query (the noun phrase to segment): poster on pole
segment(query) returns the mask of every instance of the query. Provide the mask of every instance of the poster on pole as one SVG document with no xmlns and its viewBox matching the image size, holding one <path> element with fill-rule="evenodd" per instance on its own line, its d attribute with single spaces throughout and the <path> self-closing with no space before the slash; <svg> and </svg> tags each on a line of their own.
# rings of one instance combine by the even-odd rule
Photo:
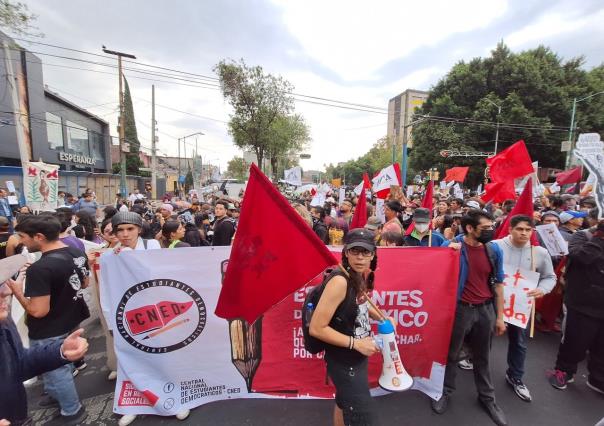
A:
<svg viewBox="0 0 604 426">
<path fill-rule="evenodd" d="M 284 182 L 294 186 L 298 186 L 302 185 L 302 171 L 301 167 L 297 166 L 290 169 L 285 170 L 284 173 Z"/>
<path fill-rule="evenodd" d="M 555 224 L 551 223 L 550 224 L 540 225 L 536 227 L 538 234 L 545 246 L 551 256 L 562 256 L 568 254 L 568 245 L 567 241 L 563 238 L 558 228 Z"/>
<path fill-rule="evenodd" d="M 505 278 L 503 283 L 504 293 L 504 309 L 503 313 L 505 322 L 525 329 L 529 322 L 534 299 L 526 295 L 527 292 L 536 288 L 539 280 L 540 274 L 535 272 L 516 267 L 509 264 L 504 264 L 504 273 Z"/>
<path fill-rule="evenodd" d="M 580 134 L 574 152 L 575 156 L 581 160 L 584 165 L 595 178 L 595 183 L 593 191 L 596 202 L 598 206 L 599 214 L 598 219 L 604 219 L 604 144 L 600 139 L 599 133 L 589 133 L 587 134 Z"/>
<path fill-rule="evenodd" d="M 26 199 L 27 204 L 33 211 L 53 211 L 57 208 L 58 190 L 58 174 L 59 166 L 40 162 L 26 162 L 23 167 L 24 181 L 23 193 Z"/>
</svg>

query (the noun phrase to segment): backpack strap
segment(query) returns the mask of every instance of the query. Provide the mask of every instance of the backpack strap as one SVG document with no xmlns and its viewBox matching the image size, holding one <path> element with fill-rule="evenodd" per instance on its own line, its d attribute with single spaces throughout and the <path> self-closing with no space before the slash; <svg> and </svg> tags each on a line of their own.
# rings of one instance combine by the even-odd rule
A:
<svg viewBox="0 0 604 426">
<path fill-rule="evenodd" d="M 147 250 L 148 240 L 146 239 L 142 239 L 143 241 L 143 245 L 145 250 Z"/>
</svg>

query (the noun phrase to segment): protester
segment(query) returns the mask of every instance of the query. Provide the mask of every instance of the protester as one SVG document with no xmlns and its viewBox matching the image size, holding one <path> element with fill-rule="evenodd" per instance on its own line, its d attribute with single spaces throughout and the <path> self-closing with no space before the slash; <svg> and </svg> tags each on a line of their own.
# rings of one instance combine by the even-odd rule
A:
<svg viewBox="0 0 604 426">
<path fill-rule="evenodd" d="M 99 236 L 100 231 L 99 231 L 95 216 L 90 215 L 87 211 L 81 211 L 76 212 L 74 216 L 77 225 L 73 227 L 74 232 L 83 232 L 83 237 L 79 236 L 77 237 L 98 244 L 102 243 L 102 240 Z"/>
<path fill-rule="evenodd" d="M 382 228 L 382 232 L 396 232 L 402 235 L 404 233 L 404 229 L 401 223 L 398 218 L 398 214 L 403 210 L 402 206 L 400 202 L 396 200 L 392 200 L 384 204 L 384 214 L 386 221 Z"/>
<path fill-rule="evenodd" d="M 185 235 L 185 227 L 178 221 L 174 220 L 170 220 L 163 224 L 162 231 L 162 238 L 161 242 L 162 248 L 174 248 L 191 247 L 191 245 L 185 242 L 180 241 Z"/>
<path fill-rule="evenodd" d="M 311 206 L 310 213 L 312 217 L 312 226 L 313 230 L 317 235 L 325 244 L 329 243 L 328 229 L 324 222 L 325 216 L 325 212 L 322 206 Z"/>
<path fill-rule="evenodd" d="M 400 233 L 394 232 L 384 232 L 386 233 L 381 233 L 379 241 L 379 246 L 391 247 L 402 246 L 404 242 L 403 237 Z"/>
<path fill-rule="evenodd" d="M 581 211 L 575 211 L 567 210 L 559 214 L 561 224 L 559 228 L 560 232 L 565 240 L 569 241 L 573 234 L 582 228 L 585 216 L 587 218 L 587 212 Z"/>
<path fill-rule="evenodd" d="M 4 259 L 6 256 L 6 249 L 9 238 L 12 235 L 9 231 L 9 222 L 7 218 L 3 216 L 0 216 L 0 259 Z"/>
<path fill-rule="evenodd" d="M 369 389 L 367 366 L 369 356 L 376 354 L 379 350 L 370 334 L 371 330 L 369 318 L 380 319 L 379 314 L 369 307 L 365 297 L 366 292 L 373 288 L 374 272 L 377 266 L 376 248 L 373 233 L 363 229 L 354 229 L 347 234 L 342 255 L 342 263 L 344 271 L 338 269 L 327 283 L 310 322 L 310 335 L 326 343 L 325 356 L 328 374 L 336 389 L 336 406 L 334 410 L 334 425 L 377 425 L 376 415 Z"/>
<path fill-rule="evenodd" d="M 501 239 L 494 241 L 502 251 L 506 263 L 514 266 L 514 268 L 537 272 L 540 277 L 536 288 L 527 292 L 527 296 L 538 299 L 551 292 L 556 283 L 556 276 L 554 272 L 552 262 L 548 252 L 545 248 L 531 245 L 531 237 L 533 230 L 533 221 L 531 217 L 522 215 L 516 215 L 511 218 L 510 223 L 509 235 Z M 528 402 L 532 400 L 531 394 L 522 380 L 524 373 L 524 367 L 527 349 L 527 329 L 509 323 L 507 329 L 509 342 L 507 359 L 508 363 L 508 369 L 505 375 L 506 381 L 514 390 L 520 399 Z"/>
<path fill-rule="evenodd" d="M 57 209 L 55 215 L 61 224 L 61 228 L 59 238 L 62 243 L 68 246 L 72 247 L 81 251 L 81 252 L 85 252 L 85 248 L 84 244 L 80 239 L 75 236 L 71 234 L 70 230 L 72 222 L 73 214 L 68 208 Z"/>
<path fill-rule="evenodd" d="M 437 401 L 431 400 L 432 410 L 438 414 L 442 414 L 447 410 L 451 395 L 456 389 L 455 382 L 460 351 L 466 337 L 472 353 L 474 367 L 473 371 L 480 404 L 496 425 L 506 425 L 507 421 L 501 408 L 496 404 L 495 393 L 489 366 L 492 334 L 500 335 L 505 332 L 506 326 L 503 320 L 503 255 L 498 245 L 489 242 L 493 235 L 493 218 L 487 213 L 477 210 L 471 210 L 462 219 L 463 236 L 458 236 L 450 246 L 461 250 L 459 278 L 457 296 L 458 300 L 450 343 L 444 382 L 443 396 Z"/>
<path fill-rule="evenodd" d="M 349 227 L 351 223 L 353 216 L 353 206 L 352 202 L 348 199 L 346 199 L 340 202 L 340 211 L 342 219 L 346 222 L 347 227 Z"/>
<path fill-rule="evenodd" d="M 227 246 L 231 245 L 232 239 L 235 233 L 235 224 L 233 220 L 227 216 L 228 203 L 225 201 L 217 201 L 214 209 L 215 215 L 215 220 L 213 224 L 212 246 Z"/>
<path fill-rule="evenodd" d="M 61 225 L 57 218 L 50 215 L 29 216 L 19 223 L 15 228 L 21 240 L 30 252 L 41 251 L 42 257 L 27 269 L 27 288 L 23 290 L 23 282 L 9 280 L 8 284 L 12 292 L 26 312 L 26 319 L 31 348 L 44 347 L 63 341 L 80 323 L 90 315 L 83 297 L 83 289 L 87 286 L 89 270 L 85 254 L 79 250 L 67 246 L 59 240 Z M 87 415 L 80 402 L 73 379 L 73 365 L 67 364 L 54 370 L 42 374 L 45 389 L 49 396 L 40 402 L 47 407 L 58 403 L 60 407 L 60 420 L 65 424 L 77 424 Z"/>
<path fill-rule="evenodd" d="M 5 188 L 0 188 L 0 217 L 5 217 L 9 224 L 9 232 L 12 232 L 13 222 L 13 216 L 11 207 L 8 200 L 8 194 Z"/>
<path fill-rule="evenodd" d="M 569 258 L 566 274 L 566 288 L 565 303 L 567 308 L 566 323 L 564 331 L 564 337 L 560 345 L 554 369 L 549 372 L 549 382 L 554 388 L 562 390 L 567 388 L 567 384 L 574 382 L 578 364 L 590 353 L 587 366 L 588 374 L 586 385 L 596 392 L 604 394 L 604 220 L 601 220 L 596 227 L 574 233 L 569 240 Z"/>
<path fill-rule="evenodd" d="M 79 329 L 67 336 L 63 341 L 57 340 L 46 345 L 37 345 L 25 350 L 23 346 L 15 325 L 10 315 L 10 299 L 12 294 L 9 283 L 2 283 L 0 287 L 0 353 L 2 353 L 2 361 L 0 365 L 0 396 L 0 418 L 14 425 L 28 424 L 31 420 L 27 418 L 27 397 L 23 382 L 31 378 L 57 369 L 84 356 L 88 348 L 87 340 L 81 337 L 84 329 Z M 76 424 L 73 422 L 62 423 L 63 419 L 57 419 L 63 424 Z M 45 424 L 57 424 L 56 420 Z M 83 416 L 77 420 L 83 420 Z M 22 279 L 22 274 L 18 281 Z"/>
<path fill-rule="evenodd" d="M 411 232 L 404 236 L 404 244 L 402 245 L 413 247 L 421 246 L 424 247 L 438 247 L 444 245 L 446 241 L 443 235 L 436 231 L 430 231 L 429 227 L 430 223 L 430 211 L 425 208 L 417 208 L 414 213 L 413 220 L 414 227 Z"/>
<path fill-rule="evenodd" d="M 79 201 L 74 205 L 73 210 L 76 212 L 82 211 L 87 213 L 93 217 L 95 217 L 97 212 L 98 207 L 98 203 L 93 199 L 93 194 L 88 192 L 83 194 Z"/>
</svg>

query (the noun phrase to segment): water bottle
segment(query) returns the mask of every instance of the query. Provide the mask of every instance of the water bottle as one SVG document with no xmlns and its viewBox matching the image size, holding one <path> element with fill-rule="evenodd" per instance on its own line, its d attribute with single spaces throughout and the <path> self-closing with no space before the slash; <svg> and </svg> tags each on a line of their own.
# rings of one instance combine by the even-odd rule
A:
<svg viewBox="0 0 604 426">
<path fill-rule="evenodd" d="M 308 303 L 307 305 L 307 309 L 305 313 L 305 317 L 304 318 L 305 324 L 310 324 L 311 319 L 314 311 L 314 307 L 313 303 Z"/>
</svg>

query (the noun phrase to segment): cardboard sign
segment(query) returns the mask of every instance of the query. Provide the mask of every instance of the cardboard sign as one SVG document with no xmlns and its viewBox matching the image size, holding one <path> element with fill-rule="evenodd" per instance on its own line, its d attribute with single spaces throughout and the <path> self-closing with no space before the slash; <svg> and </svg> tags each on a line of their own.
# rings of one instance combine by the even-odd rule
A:
<svg viewBox="0 0 604 426">
<path fill-rule="evenodd" d="M 505 279 L 504 280 L 504 321 L 508 323 L 525 329 L 529 322 L 532 308 L 534 303 L 534 299 L 526 295 L 527 292 L 536 288 L 539 282 L 540 274 L 536 272 L 526 270 L 508 264 L 504 264 Z"/>
<path fill-rule="evenodd" d="M 13 181 L 6 181 L 5 183 L 9 193 L 15 193 L 16 191 L 16 189 Z"/>
<path fill-rule="evenodd" d="M 379 199 L 376 199 L 375 208 L 376 211 L 375 214 L 380 220 L 383 223 L 385 223 L 384 202 L 386 200 L 381 199 L 377 198 Z"/>
<path fill-rule="evenodd" d="M 542 225 L 537 226 L 536 229 L 550 255 L 553 256 L 560 256 L 568 254 L 568 245 L 567 241 L 563 238 L 558 228 L 555 224 L 551 223 L 550 224 Z"/>
<path fill-rule="evenodd" d="M 342 204 L 346 198 L 345 191 L 346 193 L 345 188 L 341 187 L 339 190 L 339 205 L 343 205 Z"/>
</svg>

